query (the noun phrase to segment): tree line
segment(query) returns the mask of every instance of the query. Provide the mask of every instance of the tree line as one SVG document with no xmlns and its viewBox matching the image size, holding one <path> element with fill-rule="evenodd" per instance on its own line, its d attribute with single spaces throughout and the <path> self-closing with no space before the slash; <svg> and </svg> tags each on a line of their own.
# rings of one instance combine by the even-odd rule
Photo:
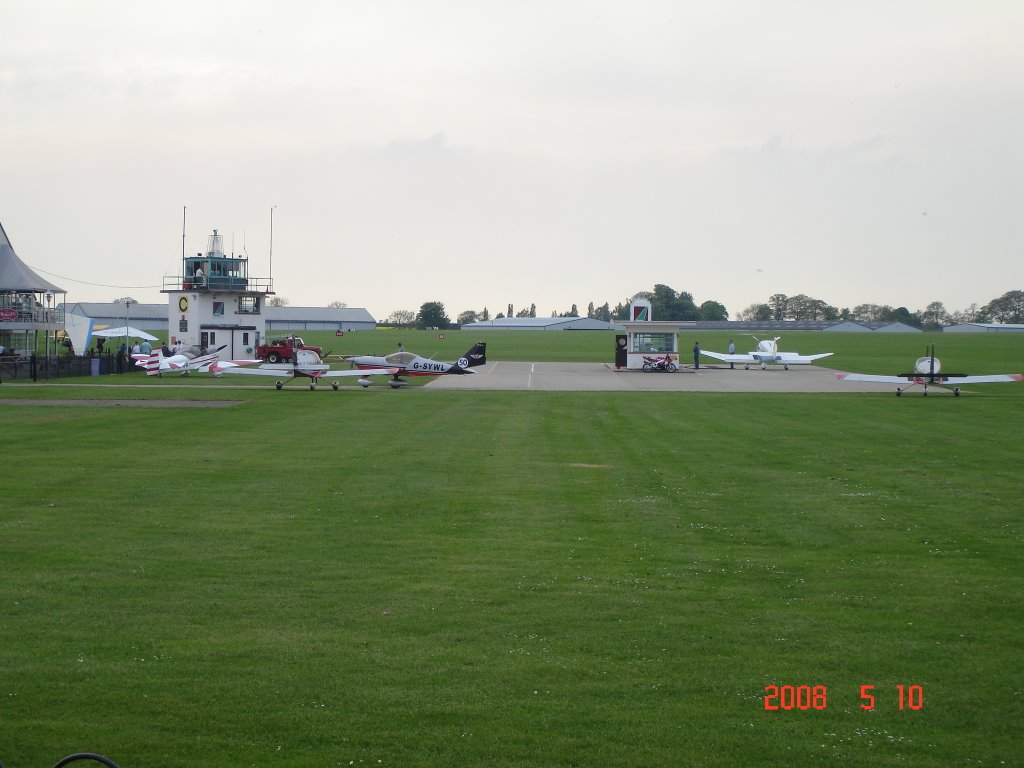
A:
<svg viewBox="0 0 1024 768">
<path fill-rule="evenodd" d="M 766 302 L 751 304 L 736 315 L 735 319 L 741 321 L 779 321 L 794 320 L 817 321 L 900 322 L 913 327 L 930 330 L 961 323 L 1024 323 L 1024 290 L 1012 290 L 980 307 L 976 303 L 960 311 L 949 311 L 941 301 L 933 301 L 924 308 L 913 311 L 904 306 L 896 307 L 867 303 L 841 309 L 820 299 L 801 294 L 790 296 L 780 293 L 769 296 Z M 660 321 L 721 321 L 731 319 L 728 310 L 721 302 L 710 300 L 697 304 L 691 293 L 676 290 L 666 284 L 658 284 L 650 291 L 640 291 L 612 307 L 606 302 L 599 306 L 592 302 L 587 305 L 586 314 L 581 315 L 577 303 L 564 311 L 553 310 L 547 317 L 586 317 L 612 322 L 629 320 L 629 305 L 638 298 L 650 300 L 653 317 Z M 384 320 L 384 324 L 422 328 L 448 328 L 453 324 L 442 302 L 432 301 L 423 303 L 418 311 L 396 310 Z M 492 316 L 488 308 L 480 310 L 466 310 L 458 314 L 454 324 L 462 325 L 491 320 Z M 538 317 L 535 303 L 517 310 L 510 302 L 505 310 L 494 315 L 493 319 L 512 317 Z"/>
</svg>

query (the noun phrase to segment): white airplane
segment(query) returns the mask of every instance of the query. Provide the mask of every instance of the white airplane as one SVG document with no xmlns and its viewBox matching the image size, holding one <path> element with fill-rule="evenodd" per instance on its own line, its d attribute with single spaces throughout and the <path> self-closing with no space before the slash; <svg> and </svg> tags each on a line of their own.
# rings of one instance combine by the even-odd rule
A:
<svg viewBox="0 0 1024 768">
<path fill-rule="evenodd" d="M 763 371 L 769 364 L 781 364 L 787 371 L 790 365 L 807 365 L 834 354 L 830 352 L 804 356 L 793 352 L 779 352 L 778 343 L 781 337 L 775 337 L 770 340 L 758 340 L 756 335 L 757 347 L 754 351 L 743 354 L 730 354 L 701 350 L 701 354 L 732 364 L 743 363 L 746 370 L 753 364 L 760 364 Z"/>
<path fill-rule="evenodd" d="M 356 355 L 342 356 L 365 374 L 369 374 L 371 369 L 388 369 L 393 377 L 388 383 L 394 388 L 401 387 L 407 383 L 400 376 L 433 376 L 475 373 L 471 369 L 486 363 L 486 342 L 477 342 L 463 356 L 453 363 L 435 361 L 406 351 L 396 352 L 386 356 L 360 356 Z M 358 381 L 364 388 L 373 383 L 368 379 Z"/>
<path fill-rule="evenodd" d="M 131 356 L 137 366 L 146 370 L 147 375 L 151 376 L 174 372 L 186 377 L 191 371 L 212 373 L 219 377 L 226 369 L 242 365 L 257 364 L 260 360 L 221 361 L 218 353 L 227 346 L 224 345 L 204 353 L 200 347 L 194 346 L 170 356 L 165 356 L 159 348 L 148 354 L 136 353 Z"/>
<path fill-rule="evenodd" d="M 228 366 L 220 371 L 224 373 L 246 375 L 260 375 L 277 377 L 276 388 L 282 390 L 285 378 L 305 377 L 310 379 L 309 390 L 315 390 L 317 381 L 322 378 L 333 378 L 359 376 L 360 382 L 365 388 L 373 382 L 365 377 L 372 375 L 393 375 L 397 369 L 391 368 L 380 368 L 365 370 L 331 370 L 330 365 L 324 362 L 315 350 L 296 349 L 294 361 L 287 363 L 262 364 L 255 368 Z M 339 381 L 332 381 L 332 388 L 336 391 L 339 387 Z"/>
<path fill-rule="evenodd" d="M 926 352 L 926 356 L 917 359 L 913 371 L 895 376 L 837 372 L 836 376 L 839 380 L 884 383 L 907 384 L 903 387 L 897 386 L 896 393 L 898 397 L 912 386 L 919 384 L 923 385 L 923 395 L 928 396 L 928 385 L 937 385 L 944 389 L 946 385 L 952 385 L 952 393 L 956 396 L 960 395 L 960 384 L 1004 383 L 1024 380 L 1021 374 L 970 375 L 958 373 L 941 373 L 941 364 L 934 354 L 934 344 Z"/>
</svg>

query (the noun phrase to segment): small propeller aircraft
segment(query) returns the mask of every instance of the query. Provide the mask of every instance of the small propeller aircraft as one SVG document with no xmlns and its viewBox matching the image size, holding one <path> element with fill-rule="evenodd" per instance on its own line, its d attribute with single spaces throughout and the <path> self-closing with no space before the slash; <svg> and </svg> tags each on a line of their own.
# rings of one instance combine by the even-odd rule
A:
<svg viewBox="0 0 1024 768">
<path fill-rule="evenodd" d="M 387 369 L 393 377 L 388 383 L 395 389 L 408 383 L 401 376 L 433 376 L 475 373 L 471 369 L 486 363 L 486 342 L 477 342 L 466 353 L 455 362 L 441 362 L 422 357 L 411 352 L 399 351 L 383 357 L 350 355 L 341 357 L 351 363 L 365 375 L 359 382 L 365 389 L 373 382 L 365 377 L 382 369 Z"/>
<path fill-rule="evenodd" d="M 960 395 L 960 384 L 1002 383 L 1024 380 L 1024 376 L 1017 374 L 969 375 L 960 373 L 941 373 L 941 365 L 934 353 L 934 344 L 926 350 L 926 355 L 917 359 L 913 371 L 895 376 L 837 372 L 835 377 L 842 381 L 857 381 L 883 383 L 908 384 L 903 387 L 897 386 L 896 393 L 898 397 L 911 387 L 918 384 L 923 385 L 923 395 L 927 397 L 929 385 L 937 385 L 949 392 L 945 385 L 952 385 L 952 393 L 956 396 Z"/>
<path fill-rule="evenodd" d="M 781 364 L 787 371 L 790 365 L 807 365 L 834 354 L 830 352 L 804 356 L 793 352 L 779 352 L 778 343 L 781 337 L 775 337 L 770 340 L 758 340 L 756 335 L 757 347 L 754 351 L 743 354 L 730 354 L 701 350 L 701 354 L 732 364 L 743 363 L 746 370 L 753 364 L 760 364 L 763 371 L 769 364 Z"/>
<path fill-rule="evenodd" d="M 303 349 L 296 349 L 294 360 L 288 363 L 267 363 L 254 368 L 231 366 L 223 368 L 222 372 L 232 374 L 273 376 L 279 378 L 275 385 L 278 390 L 282 389 L 286 378 L 306 377 L 310 379 L 309 390 L 315 390 L 317 381 L 323 378 L 332 378 L 360 376 L 360 384 L 367 388 L 372 382 L 367 376 L 374 375 L 390 375 L 394 373 L 394 368 L 378 368 L 367 370 L 331 370 L 330 365 L 324 362 L 315 350 Z M 339 387 L 338 381 L 332 381 L 332 388 L 336 391 Z"/>
<path fill-rule="evenodd" d="M 213 373 L 214 376 L 220 376 L 227 368 L 258 363 L 260 360 L 247 360 L 225 361 L 219 359 L 219 353 L 228 345 L 224 345 L 215 349 L 204 352 L 199 346 L 194 346 L 173 355 L 165 356 L 160 348 L 148 354 L 136 353 L 131 356 L 137 366 L 143 368 L 149 376 L 157 376 L 167 373 L 175 372 L 185 377 L 192 371 Z"/>
</svg>

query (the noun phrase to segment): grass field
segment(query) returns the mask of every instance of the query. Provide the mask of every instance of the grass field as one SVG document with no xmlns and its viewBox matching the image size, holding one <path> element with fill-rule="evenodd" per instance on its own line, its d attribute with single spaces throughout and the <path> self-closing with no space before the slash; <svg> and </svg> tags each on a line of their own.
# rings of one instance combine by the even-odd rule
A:
<svg viewBox="0 0 1024 768">
<path fill-rule="evenodd" d="M 243 390 L 197 379 L 189 385 L 0 387 L 0 398 L 185 399 L 195 408 L 67 407 L 0 404 L 5 437 L 0 535 L 0 758 L 7 768 L 39 768 L 80 749 L 106 754 L 125 768 L 149 766 L 624 766 L 1017 765 L 1024 698 L 1021 430 L 1024 425 L 1024 385 L 991 385 L 965 397 L 895 397 L 890 394 L 810 395 L 393 391 L 277 392 L 265 385 Z M 1024 338 L 992 335 L 834 336 L 818 333 L 784 336 L 783 349 L 836 352 L 833 367 L 896 373 L 934 341 L 947 368 L 982 374 L 1024 370 Z M 489 359 L 609 359 L 608 334 L 487 334 Z M 390 352 L 400 339 L 409 350 L 453 360 L 476 340 L 467 334 L 370 333 L 318 339 L 336 353 Z M 765 711 L 765 685 L 800 687 L 806 709 Z M 874 686 L 875 707 L 862 710 L 861 686 Z M 225 408 L 200 407 L 210 399 L 239 401 Z M 726 340 L 704 335 L 705 348 L 722 349 Z"/>
</svg>

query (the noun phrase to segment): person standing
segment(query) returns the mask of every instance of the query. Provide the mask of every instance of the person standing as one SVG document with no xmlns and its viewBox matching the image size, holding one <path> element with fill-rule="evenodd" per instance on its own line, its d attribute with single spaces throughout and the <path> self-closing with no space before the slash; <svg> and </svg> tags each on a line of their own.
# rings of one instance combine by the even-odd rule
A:
<svg viewBox="0 0 1024 768">
<path fill-rule="evenodd" d="M 735 354 L 735 346 L 734 341 L 730 338 L 728 346 L 728 353 L 730 356 Z M 730 369 L 734 369 L 734 362 L 730 360 Z"/>
<path fill-rule="evenodd" d="M 699 369 L 700 348 L 699 341 L 695 341 L 693 348 L 693 353 L 694 369 Z"/>
</svg>

